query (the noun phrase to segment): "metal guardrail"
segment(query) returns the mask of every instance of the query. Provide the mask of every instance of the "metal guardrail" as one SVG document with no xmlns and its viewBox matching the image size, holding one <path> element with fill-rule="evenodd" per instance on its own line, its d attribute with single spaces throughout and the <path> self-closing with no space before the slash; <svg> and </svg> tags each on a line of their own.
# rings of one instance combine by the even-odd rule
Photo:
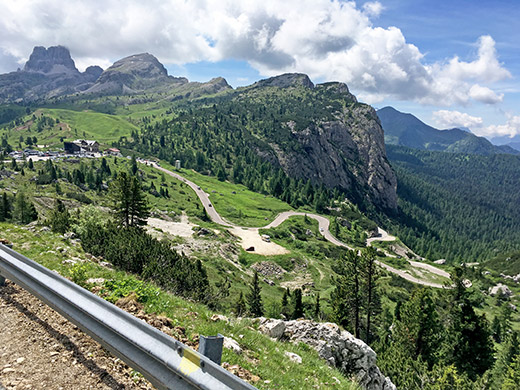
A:
<svg viewBox="0 0 520 390">
<path fill-rule="evenodd" d="M 137 370 L 158 389 L 256 390 L 256 388 L 230 373 L 204 356 L 117 307 L 46 268 L 1 244 L 0 245 L 0 274 L 22 287 L 57 311 L 130 366 Z"/>
</svg>

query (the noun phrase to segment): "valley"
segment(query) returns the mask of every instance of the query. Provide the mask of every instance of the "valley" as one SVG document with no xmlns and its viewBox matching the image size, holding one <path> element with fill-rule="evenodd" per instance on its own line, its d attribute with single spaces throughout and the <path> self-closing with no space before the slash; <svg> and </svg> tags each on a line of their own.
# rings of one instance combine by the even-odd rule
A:
<svg viewBox="0 0 520 390">
<path fill-rule="evenodd" d="M 123 58 L 104 71 L 96 68 L 80 73 L 63 47 L 52 64 L 38 48 L 25 69 L 15 74 L 0 75 L 0 96 L 6 104 L 0 107 L 0 238 L 12 244 L 14 249 L 114 303 L 132 306 L 135 314 L 166 318 L 170 334 L 195 347 L 201 334 L 224 333 L 242 348 L 241 354 L 225 347 L 223 360 L 259 389 L 328 388 L 354 389 L 363 379 L 343 365 L 325 361 L 316 345 L 275 340 L 261 334 L 262 315 L 275 321 L 311 321 L 314 325 L 348 330 L 359 344 L 376 351 L 378 368 L 399 388 L 433 390 L 450 388 L 444 381 L 455 381 L 461 390 L 476 388 L 499 389 L 517 352 L 516 335 L 520 331 L 518 261 L 520 234 L 517 187 L 520 158 L 509 149 L 497 148 L 478 137 L 451 130 L 443 131 L 394 122 L 392 132 L 371 106 L 359 102 L 344 82 L 313 83 L 306 74 L 287 73 L 234 89 L 221 77 L 202 83 L 168 75 L 163 65 L 151 54 L 139 54 Z M 406 143 L 404 135 L 414 133 L 417 144 Z M 286 353 L 296 353 L 303 362 L 291 361 Z M 64 153 L 73 143 L 80 150 Z"/>
</svg>

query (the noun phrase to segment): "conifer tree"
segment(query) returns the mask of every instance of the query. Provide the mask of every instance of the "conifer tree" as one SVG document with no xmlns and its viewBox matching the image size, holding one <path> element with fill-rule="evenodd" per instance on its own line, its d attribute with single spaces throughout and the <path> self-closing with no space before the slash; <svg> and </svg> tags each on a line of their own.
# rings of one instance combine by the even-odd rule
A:
<svg viewBox="0 0 520 390">
<path fill-rule="evenodd" d="M 292 314 L 293 319 L 295 319 L 302 318 L 304 314 L 304 311 L 302 299 L 302 290 L 299 288 L 295 290 L 293 295 L 294 303 L 293 316 Z"/>
<path fill-rule="evenodd" d="M 140 183 L 136 176 L 131 176 L 124 171 L 119 173 L 116 179 L 111 183 L 110 194 L 112 201 L 112 208 L 117 221 L 124 227 L 145 225 L 149 214 L 149 209 L 148 204 Z"/>
<path fill-rule="evenodd" d="M 70 225 L 70 215 L 68 211 L 62 201 L 56 198 L 55 206 L 51 213 L 49 220 L 49 224 L 53 232 L 62 233 L 60 234 L 66 233 Z"/>
<path fill-rule="evenodd" d="M 249 294 L 248 293 L 247 298 L 249 309 L 249 313 L 255 317 L 259 317 L 263 315 L 263 307 L 261 295 L 261 288 L 259 284 L 258 276 L 258 272 L 255 271 L 251 288 Z"/>
<path fill-rule="evenodd" d="M 331 294 L 333 314 L 335 321 L 348 329 L 351 329 L 356 337 L 360 338 L 360 322 L 363 298 L 362 270 L 363 266 L 363 258 L 357 255 L 357 252 L 349 250 L 337 263 L 333 265 L 333 269 L 338 275 L 332 279 L 336 287 Z"/>
<path fill-rule="evenodd" d="M 235 312 L 236 316 L 242 316 L 246 311 L 246 305 L 245 300 L 243 294 L 243 292 L 241 291 L 235 305 Z"/>
<path fill-rule="evenodd" d="M 290 293 L 288 288 L 287 287 L 284 291 L 281 302 L 281 313 L 284 317 L 289 318 L 290 314 L 289 301 Z"/>
<path fill-rule="evenodd" d="M 28 198 L 23 191 L 18 191 L 15 198 L 13 210 L 13 218 L 17 221 L 23 224 L 26 224 L 35 220 L 38 216 L 37 212 L 32 202 Z"/>
<path fill-rule="evenodd" d="M 8 198 L 6 193 L 4 192 L 0 201 L 0 222 L 5 221 L 11 218 L 11 203 Z"/>
</svg>

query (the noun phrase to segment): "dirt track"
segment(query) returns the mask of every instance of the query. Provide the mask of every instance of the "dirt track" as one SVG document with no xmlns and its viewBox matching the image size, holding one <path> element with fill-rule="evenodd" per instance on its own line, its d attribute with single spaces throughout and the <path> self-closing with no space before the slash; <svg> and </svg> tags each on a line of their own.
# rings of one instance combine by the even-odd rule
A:
<svg viewBox="0 0 520 390">
<path fill-rule="evenodd" d="M 7 281 L 7 285 L 0 288 L 0 323 L 2 328 L 0 334 L 0 390 L 4 386 L 6 390 L 21 389 L 81 390 L 86 389 L 154 389 L 151 385 L 141 377 L 137 376 L 127 365 L 107 352 L 102 347 L 60 315 L 19 286 Z"/>
<path fill-rule="evenodd" d="M 199 186 L 180 175 L 159 166 L 156 163 L 148 162 L 154 167 L 182 181 L 191 187 L 195 192 L 199 198 L 211 220 L 216 223 L 226 227 L 233 233 L 242 239 L 242 247 L 245 249 L 251 246 L 255 247 L 255 253 L 267 255 L 282 254 L 282 247 L 274 243 L 270 243 L 262 241 L 257 228 L 243 228 L 226 221 L 212 206 L 208 195 Z M 293 216 L 306 216 L 318 221 L 320 233 L 330 242 L 338 246 L 353 249 L 337 239 L 331 234 L 329 229 L 330 221 L 326 218 L 320 215 L 292 211 L 288 211 L 279 214 L 271 223 L 262 228 L 268 228 L 280 226 L 284 221 Z M 381 267 L 411 282 L 436 288 L 446 288 L 443 284 L 435 283 L 419 279 L 411 275 L 406 272 L 395 268 L 383 263 L 377 262 Z M 409 261 L 411 266 L 417 268 L 421 268 L 440 276 L 449 278 L 449 274 L 442 270 L 427 264 Z M 396 238 L 390 235 L 382 229 L 378 228 L 379 236 L 367 240 L 367 246 L 376 241 L 394 241 Z"/>
</svg>

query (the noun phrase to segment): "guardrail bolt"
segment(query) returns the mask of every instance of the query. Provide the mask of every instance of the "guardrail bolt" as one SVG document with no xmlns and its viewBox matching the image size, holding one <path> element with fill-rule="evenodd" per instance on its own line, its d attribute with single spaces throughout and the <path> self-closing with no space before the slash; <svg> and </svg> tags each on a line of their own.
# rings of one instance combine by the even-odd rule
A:
<svg viewBox="0 0 520 390">
<path fill-rule="evenodd" d="M 0 286 L 5 286 L 5 279 L 1 274 L 0 277 Z"/>
<path fill-rule="evenodd" d="M 219 365 L 221 364 L 224 336 L 220 334 L 216 336 L 200 336 L 198 352 L 207 357 L 214 362 Z"/>
</svg>

